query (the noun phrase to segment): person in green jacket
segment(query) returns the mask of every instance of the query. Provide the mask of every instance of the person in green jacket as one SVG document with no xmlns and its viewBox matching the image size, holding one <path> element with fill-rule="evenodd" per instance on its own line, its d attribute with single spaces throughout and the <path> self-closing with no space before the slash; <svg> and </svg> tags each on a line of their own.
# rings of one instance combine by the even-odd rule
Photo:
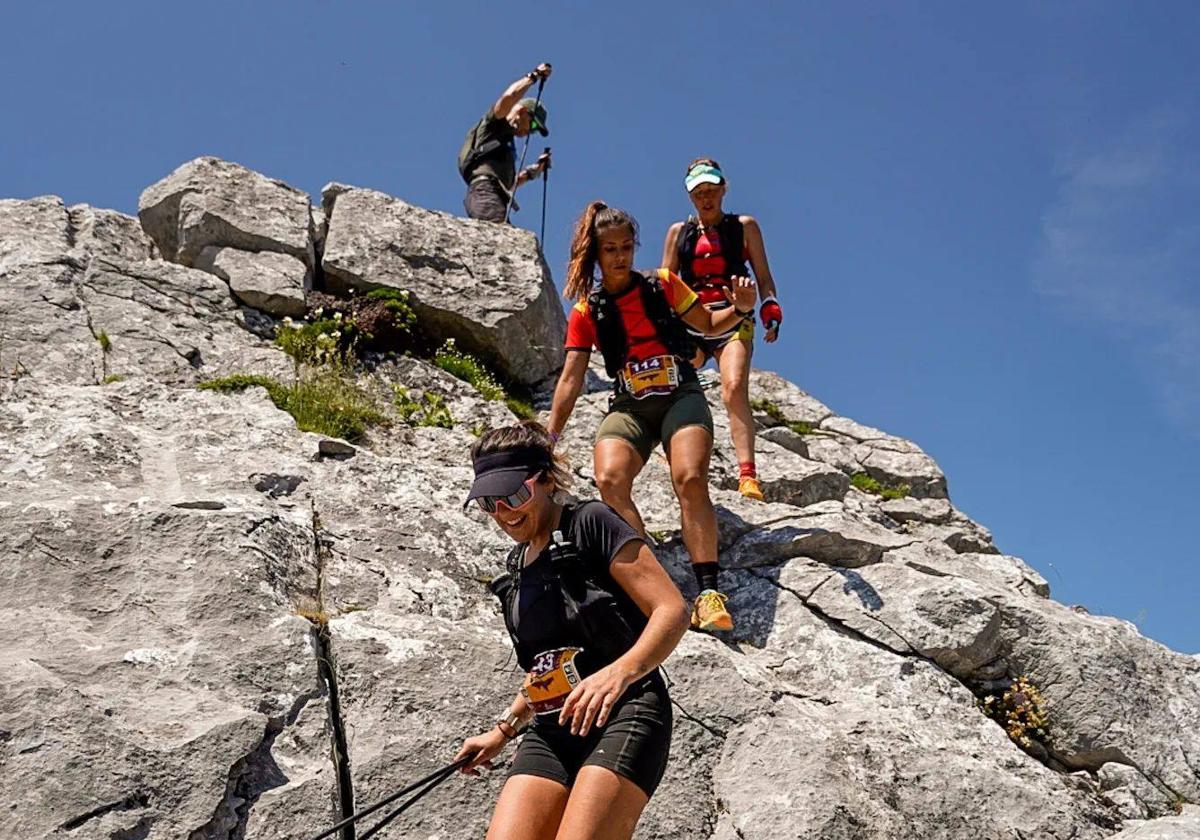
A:
<svg viewBox="0 0 1200 840">
<path fill-rule="evenodd" d="M 543 63 L 524 76 L 510 84 L 493 105 L 468 132 L 460 151 L 458 163 L 460 173 L 468 185 L 464 205 L 469 218 L 498 222 L 507 222 L 509 204 L 517 187 L 542 175 L 550 166 L 549 153 L 543 153 L 533 165 L 517 172 L 516 137 L 526 137 L 532 131 L 548 136 L 546 107 L 534 98 L 524 96 L 530 87 L 550 77 L 551 65 Z"/>
</svg>

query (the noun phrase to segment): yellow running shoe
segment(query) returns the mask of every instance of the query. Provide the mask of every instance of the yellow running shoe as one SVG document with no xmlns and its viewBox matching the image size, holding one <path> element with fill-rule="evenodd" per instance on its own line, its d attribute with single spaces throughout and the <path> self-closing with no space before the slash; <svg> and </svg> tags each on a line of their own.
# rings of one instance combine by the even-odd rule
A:
<svg viewBox="0 0 1200 840">
<path fill-rule="evenodd" d="M 725 605 L 728 596 L 710 589 L 700 593 L 695 602 L 691 620 L 692 628 L 704 631 L 720 630 L 727 631 L 733 629 L 733 620 Z"/>
<path fill-rule="evenodd" d="M 752 500 L 759 501 L 764 501 L 764 496 L 758 479 L 754 477 L 745 477 L 740 479 L 739 484 L 739 491 L 741 495 Z"/>
</svg>

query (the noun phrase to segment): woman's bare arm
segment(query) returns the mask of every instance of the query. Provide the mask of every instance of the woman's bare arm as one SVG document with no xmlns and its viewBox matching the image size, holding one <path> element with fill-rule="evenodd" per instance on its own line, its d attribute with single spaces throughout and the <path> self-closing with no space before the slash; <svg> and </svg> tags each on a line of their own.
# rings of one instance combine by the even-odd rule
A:
<svg viewBox="0 0 1200 840">
<path fill-rule="evenodd" d="M 546 430 L 555 438 L 562 433 L 585 382 L 590 355 L 589 351 L 569 350 L 553 396 L 552 404 Z"/>
<path fill-rule="evenodd" d="M 664 242 L 661 266 L 667 268 L 671 271 L 677 273 L 679 270 L 678 251 L 678 237 L 684 223 L 676 222 L 669 227 Z"/>
<path fill-rule="evenodd" d="M 689 624 L 689 613 L 678 589 L 646 545 L 640 541 L 631 541 L 622 548 L 610 564 L 610 571 L 615 581 L 621 586 L 648 618 L 646 626 L 633 646 L 617 660 L 588 677 L 575 687 L 560 712 L 559 723 L 569 724 L 572 734 L 586 735 L 593 725 L 603 726 L 617 701 L 629 686 L 658 667 L 678 644 Z"/>
</svg>

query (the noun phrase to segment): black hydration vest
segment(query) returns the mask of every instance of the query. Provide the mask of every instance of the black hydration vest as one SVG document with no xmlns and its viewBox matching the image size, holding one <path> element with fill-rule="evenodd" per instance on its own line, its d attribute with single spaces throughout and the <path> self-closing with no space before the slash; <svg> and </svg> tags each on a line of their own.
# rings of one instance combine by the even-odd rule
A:
<svg viewBox="0 0 1200 840">
<path fill-rule="evenodd" d="M 574 504 L 564 507 L 559 529 L 554 532 L 546 561 L 551 564 L 553 585 L 557 587 L 570 637 L 561 640 L 561 646 L 577 646 L 584 649 L 584 670 L 590 673 L 613 662 L 633 646 L 649 621 L 628 595 L 622 591 L 618 594 L 601 586 L 590 575 L 573 542 L 565 538 L 574 519 Z M 525 649 L 518 638 L 521 557 L 525 547 L 522 543 L 510 551 L 506 559 L 506 572 L 491 582 L 489 588 L 500 602 L 505 623 L 521 668 L 528 672 L 533 666 L 534 658 L 543 651 Z"/>
<path fill-rule="evenodd" d="M 697 277 L 692 268 L 702 227 L 696 217 L 688 217 L 677 239 L 677 251 L 681 278 L 692 288 L 721 284 L 734 276 L 748 276 L 748 269 L 744 257 L 744 227 L 738 215 L 726 213 L 716 227 L 721 246 L 721 255 L 724 261 L 725 271 L 721 277 Z"/>
<path fill-rule="evenodd" d="M 647 277 L 635 271 L 631 274 L 633 281 L 639 288 L 645 313 L 654 327 L 658 340 L 683 363 L 685 377 L 697 346 L 693 337 L 689 334 L 685 324 L 668 302 L 661 280 L 655 275 Z M 615 298 L 598 285 L 588 298 L 588 311 L 595 324 L 597 341 L 609 376 L 616 378 L 628 360 L 629 348 L 626 332 Z"/>
</svg>

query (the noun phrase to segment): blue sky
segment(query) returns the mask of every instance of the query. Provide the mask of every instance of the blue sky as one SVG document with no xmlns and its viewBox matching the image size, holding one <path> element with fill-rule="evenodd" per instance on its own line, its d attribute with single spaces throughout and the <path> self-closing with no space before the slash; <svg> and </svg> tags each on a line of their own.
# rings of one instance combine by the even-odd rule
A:
<svg viewBox="0 0 1200 840">
<path fill-rule="evenodd" d="M 506 84 L 542 59 L 556 66 L 546 92 L 556 165 L 551 181 L 546 256 L 560 279 L 571 221 L 589 199 L 600 197 L 635 212 L 643 225 L 643 264 L 656 263 L 665 227 L 689 210 L 680 180 L 686 162 L 701 153 L 720 159 L 732 181 L 728 207 L 760 218 L 787 318 L 780 343 L 758 348 L 759 365 L 780 371 L 842 414 L 915 440 L 940 462 L 956 504 L 994 531 L 998 545 L 1044 572 L 1058 599 L 1134 621 L 1147 634 L 1188 653 L 1200 651 L 1195 599 L 1200 587 L 1194 526 L 1200 493 L 1200 49 L 1200 9 L 1191 3 L 785 3 L 539 4 L 506 19 L 495 3 L 416 4 L 326 1 L 289 3 L 75 3 L 10 5 L 0 66 L 0 197 L 49 194 L 133 213 L 141 189 L 201 153 L 232 159 L 316 194 L 327 180 L 374 187 L 426 206 L 461 212 L 462 186 L 453 163 L 464 133 Z M 519 223 L 536 227 L 541 196 L 527 191 Z"/>
</svg>

